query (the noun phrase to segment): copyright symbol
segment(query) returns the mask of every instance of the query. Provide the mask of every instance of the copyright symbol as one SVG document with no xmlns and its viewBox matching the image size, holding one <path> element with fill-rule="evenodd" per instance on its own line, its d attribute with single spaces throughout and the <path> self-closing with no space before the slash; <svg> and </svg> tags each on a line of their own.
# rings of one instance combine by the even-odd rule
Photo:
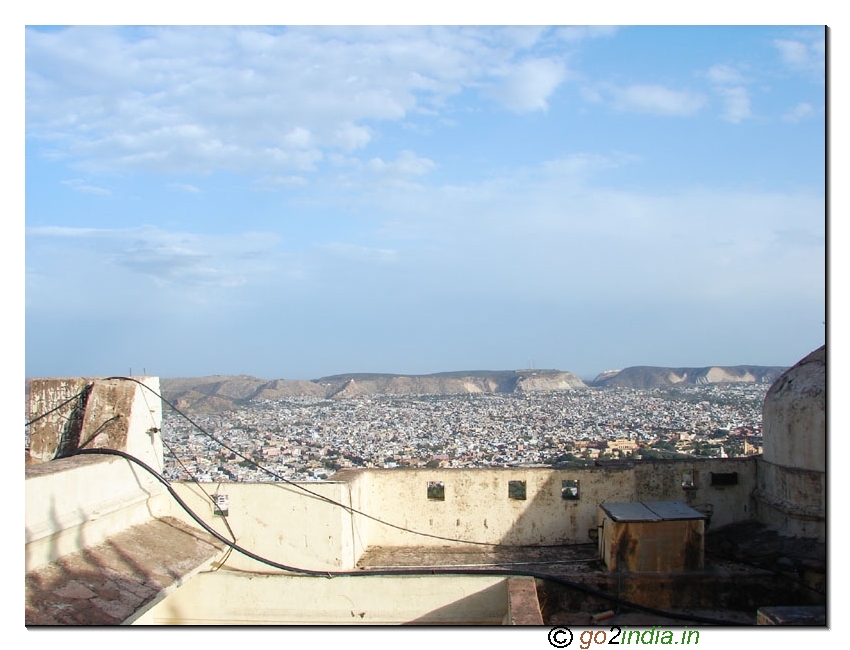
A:
<svg viewBox="0 0 850 650">
<path fill-rule="evenodd" d="M 550 630 L 548 634 L 548 641 L 550 645 L 556 648 L 564 648 L 570 645 L 573 639 L 573 634 L 569 628 L 559 627 L 555 627 Z"/>
</svg>

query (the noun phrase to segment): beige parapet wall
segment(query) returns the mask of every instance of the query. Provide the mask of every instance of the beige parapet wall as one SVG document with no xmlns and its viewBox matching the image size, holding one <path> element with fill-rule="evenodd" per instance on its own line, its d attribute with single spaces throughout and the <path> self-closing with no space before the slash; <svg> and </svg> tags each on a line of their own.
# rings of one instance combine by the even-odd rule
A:
<svg viewBox="0 0 850 650">
<path fill-rule="evenodd" d="M 246 574 L 220 570 L 196 575 L 169 596 L 130 622 L 141 625 L 262 625 L 266 624 L 319 625 L 475 624 L 498 625 L 508 623 L 508 579 L 496 576 L 433 575 L 341 577 L 323 578 L 278 575 Z"/>
<path fill-rule="evenodd" d="M 735 459 L 692 459 L 636 462 L 587 468 L 559 469 L 537 468 L 424 469 L 396 470 L 371 469 L 342 471 L 333 478 L 348 481 L 355 508 L 395 526 L 389 526 L 354 513 L 355 529 L 363 546 L 441 546 L 454 539 L 495 544 L 536 544 L 589 543 L 595 540 L 598 504 L 605 502 L 621 502 L 637 500 L 682 501 L 702 512 L 711 513 L 710 527 L 751 519 L 752 515 L 751 495 L 755 487 L 756 458 Z M 525 500 L 509 498 L 511 481 L 525 481 Z M 735 485 L 712 485 L 712 474 L 737 474 Z M 578 481 L 578 499 L 563 499 L 564 481 Z M 428 483 L 443 483 L 444 500 L 428 499 Z M 694 485 L 684 489 L 683 477 L 687 471 L 694 477 Z M 418 531 L 431 536 L 416 535 L 408 531 Z"/>
<path fill-rule="evenodd" d="M 228 483 L 214 484 L 174 483 L 173 488 L 190 509 L 219 534 L 231 541 L 231 530 L 237 544 L 257 555 L 288 566 L 307 570 L 328 571 L 352 570 L 363 551 L 362 537 L 356 529 L 357 523 L 346 509 L 330 504 L 325 498 L 344 505 L 350 504 L 347 484 L 339 482 L 313 482 L 293 485 L 279 483 Z M 227 559 L 228 568 L 252 571 L 271 571 L 275 569 L 235 551 Z M 161 515 L 170 515 L 193 525 L 198 525 L 176 501 L 171 500 Z M 211 495 L 226 495 L 228 503 L 227 524 L 222 516 L 215 515 Z M 298 489 L 300 485 L 314 494 Z"/>
<path fill-rule="evenodd" d="M 646 461 L 619 467 L 580 468 L 565 470 L 538 468 L 399 470 L 355 470 L 338 473 L 339 481 L 297 483 L 174 483 L 174 488 L 190 509 L 228 540 L 232 529 L 238 545 L 280 564 L 303 569 L 325 571 L 351 570 L 368 547 L 458 547 L 468 543 L 531 545 L 590 543 L 595 541 L 599 503 L 637 500 L 680 501 L 711 514 L 710 528 L 752 518 L 751 495 L 755 486 L 756 458 L 742 459 L 698 459 L 678 461 Z M 255 571 L 275 570 L 234 551 L 227 560 L 227 567 Z M 222 517 L 214 515 L 213 494 L 227 495 L 229 531 Z M 571 501 L 561 497 L 563 480 L 579 481 L 579 498 Z M 526 500 L 509 499 L 509 481 L 526 481 Z M 191 517 L 172 499 L 162 513 L 193 523 Z M 736 485 L 711 485 L 712 472 L 738 476 Z M 428 482 L 442 482 L 445 500 L 428 499 Z M 694 478 L 694 485 L 683 489 L 682 478 L 685 473 Z"/>
<path fill-rule="evenodd" d="M 98 544 L 126 528 L 149 520 L 153 514 L 167 505 L 167 500 L 158 505 L 158 500 L 168 498 L 164 487 L 143 470 L 125 459 L 112 457 L 80 456 L 28 467 L 25 485 L 25 569 L 29 571 L 54 561 L 60 557 Z"/>
</svg>

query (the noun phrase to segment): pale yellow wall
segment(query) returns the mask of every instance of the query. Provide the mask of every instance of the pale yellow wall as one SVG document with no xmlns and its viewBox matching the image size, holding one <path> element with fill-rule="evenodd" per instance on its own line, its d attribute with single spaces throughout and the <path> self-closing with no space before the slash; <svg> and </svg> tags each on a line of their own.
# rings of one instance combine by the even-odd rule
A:
<svg viewBox="0 0 850 650">
<path fill-rule="evenodd" d="M 282 565 L 304 569 L 338 571 L 354 568 L 364 549 L 370 546 L 443 546 L 474 542 L 501 544 L 591 543 L 597 524 L 597 506 L 603 502 L 677 500 L 712 514 L 710 528 L 752 518 L 751 495 L 755 486 L 755 458 L 633 463 L 621 468 L 601 467 L 575 469 L 369 470 L 345 472 L 345 481 L 300 483 L 304 488 L 360 511 L 352 514 L 296 487 L 280 483 L 202 483 L 207 494 L 226 494 L 229 501 L 229 524 L 240 546 Z M 174 483 L 175 490 L 204 521 L 230 540 L 223 518 L 214 515 L 211 499 L 194 483 Z M 234 551 L 227 560 L 227 567 L 272 572 L 274 569 Z M 710 472 L 738 472 L 738 486 L 711 487 Z M 580 500 L 572 501 L 560 498 L 563 479 L 580 480 Z M 526 480 L 527 500 L 508 499 L 509 480 Z M 174 516 L 193 524 L 191 519 L 174 501 L 159 501 L 165 506 L 157 514 Z M 446 500 L 437 502 L 427 498 L 428 481 L 444 481 Z M 683 469 L 695 470 L 695 490 L 683 490 L 681 484 Z M 425 533 L 434 537 L 416 534 L 399 528 Z M 375 521 L 369 515 L 400 528 Z M 464 540 L 456 543 L 443 538 Z"/>
<path fill-rule="evenodd" d="M 714 510 L 710 526 L 715 527 L 752 518 L 751 495 L 755 487 L 755 458 L 638 462 L 620 467 L 599 467 L 557 470 L 541 468 L 398 470 L 363 470 L 345 473 L 346 480 L 356 473 L 356 487 L 352 490 L 357 508 L 393 524 L 439 537 L 489 543 L 516 544 L 587 543 L 592 541 L 587 531 L 596 528 L 597 506 L 603 502 L 624 502 L 637 500 L 682 501 L 701 510 Z M 420 545 L 425 546 L 443 546 L 447 541 L 413 534 L 355 515 L 355 529 L 367 545 L 390 546 Z M 710 472 L 738 472 L 738 486 L 711 487 Z M 580 500 L 572 501 L 561 499 L 561 484 L 566 478 L 580 481 Z M 508 482 L 512 480 L 526 480 L 527 499 L 523 501 L 508 499 Z M 428 481 L 442 481 L 445 486 L 445 502 L 426 499 Z M 697 473 L 696 490 L 682 490 L 682 471 L 694 468 Z"/>
<path fill-rule="evenodd" d="M 440 538 L 504 544 L 590 543 L 599 503 L 639 500 L 680 500 L 700 509 L 713 504 L 712 527 L 750 518 L 750 496 L 755 486 L 754 459 L 704 461 L 635 463 L 621 468 L 601 467 L 576 469 L 368 470 L 347 473 L 346 482 L 311 482 L 300 484 L 318 497 L 284 483 L 240 483 L 202 484 L 207 494 L 223 493 L 229 497 L 229 523 L 239 545 L 283 565 L 314 570 L 345 570 L 353 568 L 367 546 L 442 546 L 452 543 Z M 196 525 L 189 515 L 149 475 L 120 458 L 95 461 L 92 457 L 60 460 L 44 465 L 27 482 L 27 547 L 28 569 L 67 553 L 101 541 L 107 536 L 149 517 L 170 515 Z M 214 515 L 211 500 L 195 483 L 173 483 L 175 491 L 208 525 L 230 540 L 223 518 Z M 739 485 L 719 488 L 710 486 L 710 471 L 738 471 Z M 267 566 L 234 551 L 226 565 L 247 570 L 271 570 Z M 436 536 L 428 537 L 397 529 L 322 500 L 323 496 L 400 527 Z M 572 501 L 561 499 L 561 480 L 580 480 L 580 500 Z M 508 499 L 509 480 L 526 480 L 527 500 Z M 446 501 L 428 500 L 427 481 L 444 481 Z M 697 468 L 696 490 L 681 489 L 682 468 Z"/>
<path fill-rule="evenodd" d="M 208 494 L 226 494 L 229 502 L 228 521 L 238 544 L 258 555 L 288 566 L 313 570 L 344 570 L 354 568 L 356 560 L 362 552 L 358 537 L 352 534 L 351 517 L 345 509 L 332 505 L 293 486 L 282 483 L 203 483 L 203 490 Z M 195 483 L 173 483 L 175 490 L 191 509 L 216 531 L 231 540 L 230 534 L 222 517 L 213 515 L 213 504 Z M 333 482 L 308 482 L 300 484 L 314 493 L 343 504 L 349 503 L 348 484 Z M 234 551 L 227 560 L 227 567 L 249 570 L 270 571 L 274 569 Z M 161 514 L 173 516 L 195 525 L 193 521 L 173 499 Z"/>
<path fill-rule="evenodd" d="M 131 413 L 129 419 L 127 443 L 126 452 L 138 458 L 159 472 L 163 472 L 163 445 L 161 436 L 162 418 L 162 400 L 156 396 L 160 394 L 160 382 L 158 377 L 138 377 L 138 381 L 142 382 L 147 388 L 133 382 L 135 390 Z"/>
<path fill-rule="evenodd" d="M 149 520 L 153 511 L 161 509 L 156 500 L 167 497 L 165 488 L 146 472 L 121 457 L 79 456 L 49 462 L 28 468 L 25 484 L 25 550 L 27 571 L 49 563 L 62 556 L 102 542 L 110 536 L 130 526 Z"/>
<path fill-rule="evenodd" d="M 196 575 L 173 593 L 131 622 L 138 625 L 261 625 L 265 624 L 322 625 L 442 624 L 454 623 L 499 625 L 505 619 L 508 609 L 507 581 L 504 577 L 482 576 L 412 576 L 312 578 L 280 575 L 242 574 L 220 570 Z"/>
</svg>

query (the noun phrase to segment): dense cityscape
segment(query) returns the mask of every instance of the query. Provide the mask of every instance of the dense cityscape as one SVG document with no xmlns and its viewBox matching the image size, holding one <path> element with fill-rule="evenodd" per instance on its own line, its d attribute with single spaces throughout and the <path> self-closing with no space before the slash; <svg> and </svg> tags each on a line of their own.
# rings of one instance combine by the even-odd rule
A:
<svg viewBox="0 0 850 650">
<path fill-rule="evenodd" d="M 647 390 L 612 388 L 528 393 L 425 396 L 378 396 L 335 399 L 296 397 L 280 400 L 254 400 L 231 412 L 211 414 L 183 414 L 164 407 L 163 420 L 167 478 L 174 480 L 225 481 L 325 480 L 342 468 L 466 467 L 525 467 L 580 465 L 625 458 L 656 459 L 686 454 L 707 457 L 733 457 L 762 453 L 761 408 L 769 383 L 722 383 L 710 385 Z"/>
</svg>

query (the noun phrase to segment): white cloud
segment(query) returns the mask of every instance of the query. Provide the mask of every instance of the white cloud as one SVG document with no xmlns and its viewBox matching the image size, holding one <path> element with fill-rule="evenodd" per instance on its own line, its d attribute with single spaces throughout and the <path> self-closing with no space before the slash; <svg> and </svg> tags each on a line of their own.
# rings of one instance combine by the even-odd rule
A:
<svg viewBox="0 0 850 650">
<path fill-rule="evenodd" d="M 810 65 L 811 55 L 807 45 L 799 41 L 776 39 L 774 43 L 780 53 L 782 59 L 785 64 L 793 68 L 798 69 L 806 68 Z"/>
<path fill-rule="evenodd" d="M 658 299 L 671 300 L 789 300 L 816 295 L 824 284 L 824 197 L 801 192 L 742 192 L 688 188 L 672 193 L 623 191 L 604 182 L 607 171 L 635 162 L 632 157 L 577 154 L 471 184 L 437 186 L 413 196 L 408 190 L 374 193 L 358 209 L 384 219 L 380 233 L 393 241 L 404 241 L 406 253 L 392 279 L 399 282 L 455 287 L 459 277 L 470 286 L 497 286 L 503 299 L 517 297 L 546 299 L 554 295 L 615 300 L 633 298 L 634 287 L 653 287 Z M 809 245 L 802 248 L 774 233 L 793 232 Z M 593 269 L 578 282 L 570 273 L 577 269 Z M 794 267 L 795 275 L 789 280 L 783 270 Z"/>
<path fill-rule="evenodd" d="M 547 99 L 564 80 L 566 76 L 565 66 L 562 62 L 551 59 L 531 59 L 509 67 L 496 74 L 501 79 L 499 84 L 489 89 L 488 94 L 504 104 L 509 110 L 521 113 L 537 110 L 546 110 L 548 106 Z"/>
<path fill-rule="evenodd" d="M 603 102 L 604 100 L 603 96 L 599 89 L 588 85 L 583 85 L 580 89 L 580 93 L 584 100 L 590 103 L 598 104 Z"/>
<path fill-rule="evenodd" d="M 748 80 L 740 70 L 728 65 L 720 64 L 711 67 L 704 75 L 712 83 L 714 92 L 719 95 L 723 106 L 722 119 L 737 124 L 748 118 L 752 117 L 750 94 L 746 86 Z"/>
<path fill-rule="evenodd" d="M 111 231 L 104 229 L 89 228 L 54 226 L 43 226 L 27 228 L 26 232 L 28 236 L 41 237 L 72 238 L 79 238 L 101 236 L 109 233 Z"/>
<path fill-rule="evenodd" d="M 41 252 L 46 245 L 51 251 L 64 250 L 70 259 L 78 257 L 81 249 L 87 250 L 86 259 L 97 267 L 128 270 L 154 279 L 161 285 L 225 287 L 236 286 L 260 277 L 276 265 L 273 252 L 278 240 L 277 235 L 266 233 L 244 233 L 233 235 L 206 235 L 168 231 L 153 227 L 118 229 L 103 229 L 56 227 L 47 226 L 27 229 L 28 260 L 34 273 L 38 273 L 40 268 L 60 263 L 52 256 L 45 257 Z M 74 248 L 56 249 L 54 244 L 69 239 L 75 241 Z"/>
<path fill-rule="evenodd" d="M 526 27 L 494 28 L 472 27 L 327 27 L 279 28 L 237 27 L 76 27 L 47 31 L 26 29 L 26 88 L 27 138 L 44 146 L 39 155 L 62 157 L 81 168 L 98 172 L 142 169 L 147 171 L 208 173 L 216 170 L 311 171 L 331 154 L 356 152 L 372 142 L 381 122 L 433 118 L 434 125 L 450 118 L 451 100 L 466 89 L 486 93 L 514 112 L 546 110 L 550 95 L 567 76 L 564 62 L 534 53 L 557 35 L 554 28 Z"/>
<path fill-rule="evenodd" d="M 201 191 L 199 188 L 193 185 L 189 184 L 169 183 L 169 187 L 176 190 L 187 193 L 200 193 Z"/>
<path fill-rule="evenodd" d="M 309 148 L 311 146 L 313 139 L 310 131 L 302 127 L 298 126 L 285 135 L 284 140 L 287 145 L 298 148 L 303 149 Z"/>
<path fill-rule="evenodd" d="M 586 183 L 592 178 L 599 175 L 602 171 L 613 169 L 638 160 L 635 156 L 621 154 L 614 156 L 605 156 L 598 154 L 589 154 L 579 153 L 544 162 L 533 173 L 539 173 L 544 177 L 557 178 L 558 182 L 574 185 L 578 185 Z"/>
<path fill-rule="evenodd" d="M 369 161 L 368 165 L 369 169 L 377 173 L 395 176 L 420 176 L 428 174 L 436 168 L 435 164 L 432 160 L 422 157 L 417 157 L 413 151 L 405 150 L 399 154 L 395 161 L 390 162 L 386 162 L 379 158 L 374 158 Z"/>
<path fill-rule="evenodd" d="M 705 105 L 706 100 L 703 95 L 689 91 L 673 90 L 660 85 L 634 85 L 623 88 L 606 85 L 601 88 L 612 96 L 615 107 L 619 110 L 674 116 L 688 116 L 696 113 Z"/>
<path fill-rule="evenodd" d="M 263 167 L 275 169 L 284 168 L 295 169 L 304 172 L 317 170 L 317 164 L 323 160 L 324 156 L 321 151 L 316 149 L 300 150 L 288 150 L 277 147 L 269 147 L 252 153 L 248 150 L 243 151 L 245 155 L 252 155 L 256 163 L 263 162 Z"/>
<path fill-rule="evenodd" d="M 795 123 L 812 116 L 815 114 L 815 110 L 811 104 L 806 102 L 801 102 L 794 107 L 783 116 L 784 121 Z"/>
<path fill-rule="evenodd" d="M 730 88 L 723 88 L 718 91 L 724 102 L 724 107 L 723 118 L 728 121 L 736 124 L 747 118 L 751 117 L 750 101 L 747 89 L 742 87 L 732 87 Z"/>
<path fill-rule="evenodd" d="M 825 40 L 822 30 L 799 33 L 795 39 L 774 39 L 774 45 L 779 52 L 782 62 L 793 71 L 802 73 L 821 82 L 825 81 Z"/>
<path fill-rule="evenodd" d="M 618 27 L 614 26 L 569 26 L 558 28 L 557 33 L 558 37 L 565 41 L 572 42 L 577 42 L 594 38 L 607 37 L 611 37 L 618 31 Z"/>
<path fill-rule="evenodd" d="M 333 143 L 345 151 L 349 152 L 366 146 L 372 138 L 371 132 L 369 128 L 355 125 L 350 123 L 339 125 L 334 135 Z"/>
<path fill-rule="evenodd" d="M 307 186 L 308 182 L 303 176 L 295 175 L 271 175 L 262 177 L 255 182 L 255 186 L 260 189 L 271 190 L 282 188 L 290 188 Z"/>
<path fill-rule="evenodd" d="M 706 76 L 713 84 L 720 85 L 739 85 L 745 80 L 739 71 L 727 65 L 715 65 L 708 70 Z"/>
<path fill-rule="evenodd" d="M 355 261 L 384 263 L 395 262 L 398 258 L 398 252 L 392 249 L 374 248 L 370 247 L 339 242 L 331 242 L 321 246 L 321 248 L 347 260 Z"/>
<path fill-rule="evenodd" d="M 75 191 L 81 193 L 97 195 L 109 195 L 112 193 L 107 189 L 87 184 L 86 182 L 80 179 L 72 179 L 61 181 L 61 183 L 68 186 Z"/>
</svg>

